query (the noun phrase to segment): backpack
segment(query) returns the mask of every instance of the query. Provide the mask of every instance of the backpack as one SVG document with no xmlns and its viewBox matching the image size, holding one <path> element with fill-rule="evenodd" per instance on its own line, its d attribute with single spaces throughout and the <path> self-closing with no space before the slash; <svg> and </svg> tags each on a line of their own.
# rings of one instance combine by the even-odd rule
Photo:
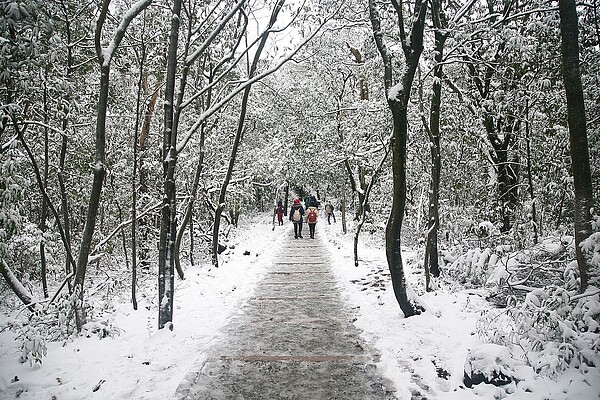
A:
<svg viewBox="0 0 600 400">
<path fill-rule="evenodd" d="M 316 210 L 312 209 L 308 211 L 307 220 L 309 223 L 315 223 L 317 220 L 317 214 Z"/>
<path fill-rule="evenodd" d="M 292 219 L 295 222 L 299 222 L 301 219 L 301 214 L 299 210 L 299 208 L 295 208 L 293 212 Z"/>
</svg>

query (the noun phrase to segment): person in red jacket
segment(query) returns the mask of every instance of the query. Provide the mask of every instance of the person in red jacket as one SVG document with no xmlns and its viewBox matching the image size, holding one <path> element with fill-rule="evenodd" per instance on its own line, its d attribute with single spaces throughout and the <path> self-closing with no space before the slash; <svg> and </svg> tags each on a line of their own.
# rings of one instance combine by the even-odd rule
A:
<svg viewBox="0 0 600 400">
<path fill-rule="evenodd" d="M 317 207 L 316 202 L 312 202 L 306 211 L 306 222 L 307 222 L 309 226 L 310 238 L 314 239 L 316 225 L 318 218 L 318 211 Z"/>
</svg>

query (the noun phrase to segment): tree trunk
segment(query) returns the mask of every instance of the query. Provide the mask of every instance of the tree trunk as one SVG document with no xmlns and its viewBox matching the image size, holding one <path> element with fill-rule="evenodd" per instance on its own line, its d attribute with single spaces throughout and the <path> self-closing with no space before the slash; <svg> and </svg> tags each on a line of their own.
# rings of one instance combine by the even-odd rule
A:
<svg viewBox="0 0 600 400">
<path fill-rule="evenodd" d="M 92 167 L 93 173 L 93 181 L 88 205 L 87 214 L 81 241 L 75 274 L 74 289 L 76 295 L 74 306 L 77 328 L 79 332 L 86 322 L 85 309 L 83 305 L 84 297 L 84 282 L 90 250 L 100 205 L 101 194 L 106 170 L 105 162 L 106 120 L 108 106 L 110 73 L 110 63 L 114 54 L 125 34 L 126 28 L 132 20 L 150 4 L 151 0 L 125 14 L 124 18 L 111 43 L 109 50 L 101 48 L 102 28 L 108 14 L 110 1 L 106 0 L 102 5 L 102 9 L 98 18 L 95 34 L 95 46 L 97 58 L 100 68 L 100 85 L 95 134 L 95 159 Z"/>
<path fill-rule="evenodd" d="M 581 244 L 592 234 L 591 219 L 591 210 L 593 206 L 593 192 L 589 156 L 589 151 L 586 127 L 585 106 L 579 64 L 578 19 L 575 0 L 559 0 L 560 24 L 562 43 L 562 72 L 566 94 L 571 156 L 575 193 L 575 250 L 580 274 L 581 286 L 580 291 L 585 291 L 589 285 L 599 285 L 599 271 L 592 267 L 591 260 L 581 251 Z"/>
<path fill-rule="evenodd" d="M 144 39 L 144 35 L 142 35 L 141 42 L 141 51 L 139 67 L 139 76 L 136 103 L 136 117 L 133 135 L 133 160 L 131 180 L 131 189 L 132 193 L 131 208 L 131 241 L 132 259 L 131 282 L 131 298 L 133 309 L 137 310 L 138 306 L 137 299 L 137 250 L 137 233 L 138 225 L 137 218 L 138 174 L 138 156 L 139 150 L 138 141 L 138 137 L 140 133 L 140 118 L 142 99 L 142 95 L 146 90 L 147 86 L 144 74 L 144 66 L 146 59 L 146 45 Z M 144 118 L 143 125 L 146 119 Z"/>
<path fill-rule="evenodd" d="M 65 169 L 68 141 L 66 133 L 69 127 L 70 109 L 69 105 L 71 100 L 69 92 L 63 96 L 63 115 L 61 127 L 61 145 L 59 167 L 57 176 L 60 190 L 62 222 L 64 229 L 65 242 L 64 245 L 66 249 L 65 272 L 67 277 L 74 271 L 74 260 L 71 250 L 71 231 L 68 199 L 65 182 Z M 62 1 L 61 4 L 61 10 L 63 11 L 66 27 L 67 47 L 66 45 L 67 55 L 67 66 L 65 79 L 69 82 L 72 78 L 74 67 L 73 49 L 71 35 L 71 25 L 68 11 Z M 73 290 L 71 279 L 67 280 L 69 294 L 72 294 Z"/>
<path fill-rule="evenodd" d="M 148 146 L 147 142 L 150 132 L 150 128 L 156 104 L 160 91 L 161 84 L 159 82 L 153 92 L 147 105 L 142 126 L 137 143 L 140 155 L 139 160 L 138 172 L 139 176 L 139 192 L 142 196 L 148 192 L 148 168 L 144 161 Z M 149 256 L 151 251 L 148 244 L 149 220 L 145 217 L 139 220 L 139 227 L 138 232 L 140 236 L 138 253 L 139 257 L 139 262 L 142 268 L 149 268 L 150 264 Z"/>
<path fill-rule="evenodd" d="M 342 230 L 344 234 L 347 234 L 348 229 L 347 228 L 346 206 L 346 185 L 344 185 L 342 193 L 342 198 L 340 206 L 341 217 L 342 223 Z"/>
<path fill-rule="evenodd" d="M 204 124 L 201 128 L 200 141 L 200 150 L 199 157 L 193 182 L 189 200 L 186 209 L 183 220 L 180 226 L 176 239 L 174 253 L 175 251 L 175 262 L 178 274 L 180 279 L 184 279 L 184 273 L 180 263 L 180 247 L 187 225 L 191 223 L 193 212 L 195 202 L 199 185 L 200 178 L 204 164 L 204 151 L 205 129 Z M 190 240 L 193 240 L 193 231 L 190 229 Z M 192 248 L 189 252 L 193 252 Z"/>
<path fill-rule="evenodd" d="M 427 2 L 416 0 L 415 4 L 412 31 L 408 36 L 405 31 L 402 5 L 393 0 L 391 0 L 397 14 L 402 46 L 404 53 L 406 64 L 401 76 L 399 85 L 393 85 L 393 72 L 392 57 L 384 43 L 379 14 L 375 0 L 369 0 L 370 19 L 376 44 L 385 66 L 384 80 L 389 107 L 392 113 L 393 123 L 392 156 L 393 184 L 392 207 L 386 230 L 386 254 L 396 299 L 406 318 L 419 313 L 423 308 L 417 304 L 416 299 L 408 295 L 406 279 L 403 268 L 401 249 L 401 232 L 406 200 L 406 166 L 408 126 L 407 109 L 411 89 L 419 59 L 423 49 L 423 35 L 427 6 Z"/>
<path fill-rule="evenodd" d="M 287 217 L 288 204 L 289 192 L 289 183 L 290 182 L 286 181 L 285 185 L 285 189 L 284 206 L 284 216 Z"/>
<path fill-rule="evenodd" d="M 44 121 L 46 125 L 44 128 L 44 159 L 43 182 L 43 191 L 47 191 L 48 186 L 49 164 L 49 135 L 47 126 L 49 126 L 48 93 L 47 87 L 46 85 L 47 79 L 44 79 L 43 101 L 44 107 Z M 43 236 L 39 246 L 41 269 L 41 275 L 44 299 L 49 297 L 47 279 L 47 262 L 45 250 L 45 240 Z M 47 225 L 48 204 L 44 195 L 42 196 L 42 202 L 41 207 L 39 228 L 42 233 L 46 233 Z"/>
<path fill-rule="evenodd" d="M 447 36 L 442 30 L 444 28 L 442 19 L 441 0 L 432 0 L 432 17 L 435 30 L 435 59 L 433 89 L 431 104 L 429 128 L 431 165 L 431 178 L 428 209 L 429 209 L 425 256 L 424 264 L 426 272 L 426 290 L 430 291 L 430 274 L 438 278 L 440 274 L 438 255 L 439 204 L 439 190 L 441 171 L 441 158 L 440 143 L 441 131 L 440 127 L 441 109 L 441 97 L 443 73 L 443 54 L 445 43 Z"/>
<path fill-rule="evenodd" d="M 27 305 L 31 304 L 32 300 L 30 295 L 27 290 L 16 277 L 10 268 L 6 263 L 3 257 L 0 261 L 0 272 L 4 278 L 7 284 L 24 304 Z M 29 310 L 33 311 L 33 306 L 29 306 Z"/>
<path fill-rule="evenodd" d="M 176 202 L 175 169 L 177 157 L 176 148 L 177 139 L 173 121 L 174 115 L 175 79 L 177 64 L 177 48 L 179 36 L 179 26 L 182 0 L 174 0 L 173 5 L 171 21 L 170 39 L 168 51 L 167 65 L 167 74 L 165 87 L 163 148 L 163 186 L 164 194 L 161 215 L 159 250 L 158 296 L 159 302 L 158 328 L 162 329 L 168 323 L 173 321 L 174 279 L 174 245 L 176 238 Z"/>
<path fill-rule="evenodd" d="M 355 266 L 358 267 L 358 246 L 360 234 L 363 226 L 366 221 L 367 215 L 367 209 L 366 204 L 368 204 L 370 193 L 380 174 L 383 168 L 385 162 L 390 152 L 390 149 L 384 149 L 385 153 L 380 162 L 378 166 L 374 172 L 369 183 L 364 192 L 363 199 L 362 208 L 366 211 L 362 213 L 360 218 L 357 224 L 356 229 L 354 240 L 354 256 Z"/>
<path fill-rule="evenodd" d="M 526 166 L 527 170 L 528 190 L 532 204 L 531 205 L 531 221 L 533 229 L 534 236 L 533 237 L 533 243 L 536 244 L 538 243 L 538 224 L 536 208 L 536 200 L 535 193 L 533 185 L 532 162 L 531 148 L 530 143 L 531 142 L 530 137 L 529 112 L 529 106 L 527 103 L 526 108 L 525 133 L 526 135 L 526 158 L 527 162 Z"/>
<path fill-rule="evenodd" d="M 515 133 L 518 129 L 519 122 L 508 117 L 502 128 L 496 128 L 492 116 L 485 116 L 484 121 L 488 138 L 493 149 L 490 154 L 497 175 L 498 191 L 498 197 L 500 205 L 500 216 L 502 223 L 501 232 L 506 233 L 511 229 L 514 218 L 514 211 L 518 203 L 518 174 L 516 168 L 517 164 L 509 159 L 509 155 L 512 144 L 515 139 Z M 496 129 L 502 129 L 502 135 L 499 135 Z"/>
<path fill-rule="evenodd" d="M 96 129 L 96 143 L 94 164 L 92 168 L 93 172 L 93 179 L 92 188 L 89 199 L 86 219 L 83 231 L 75 275 L 74 286 L 74 290 L 76 294 L 75 309 L 76 322 L 78 331 L 80 331 L 86 322 L 87 318 L 83 304 L 84 298 L 84 283 L 88 260 L 89 256 L 99 208 L 103 183 L 106 172 L 105 163 L 105 133 L 106 119 L 109 91 L 109 75 L 110 67 L 106 64 L 102 64 Z"/>
</svg>

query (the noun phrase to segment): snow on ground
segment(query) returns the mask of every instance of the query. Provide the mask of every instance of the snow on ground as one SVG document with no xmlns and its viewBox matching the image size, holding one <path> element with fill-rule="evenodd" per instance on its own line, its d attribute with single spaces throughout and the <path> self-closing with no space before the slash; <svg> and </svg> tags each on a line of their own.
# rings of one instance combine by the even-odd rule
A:
<svg viewBox="0 0 600 400">
<path fill-rule="evenodd" d="M 535 374 L 532 368 L 524 364 L 522 355 L 514 354 L 510 365 L 520 382 L 516 384 L 512 383 L 501 388 L 488 384 L 475 385 L 471 390 L 463 384 L 465 362 L 470 351 L 486 352 L 488 348 L 478 340 L 476 324 L 481 312 L 491 308 L 479 292 L 471 289 L 467 290 L 456 285 L 444 284 L 434 292 L 425 293 L 423 272 L 416 267 L 422 256 L 420 248 L 418 254 L 408 248 L 403 250 L 404 266 L 408 281 L 428 307 L 428 311 L 418 316 L 404 318 L 395 299 L 387 265 L 383 243 L 364 243 L 369 240 L 369 233 L 361 234 L 359 249 L 359 267 L 354 267 L 352 234 L 342 235 L 338 225 L 324 225 L 332 252 L 335 256 L 334 269 L 344 289 L 345 298 L 358 313 L 355 325 L 362 330 L 366 340 L 374 346 L 381 355 L 380 366 L 388 378 L 395 383 L 399 399 L 422 398 L 444 400 L 494 399 L 555 400 L 564 399 L 587 400 L 600 399 L 600 369 L 590 367 L 586 376 L 574 368 L 563 373 L 557 381 Z"/>
<path fill-rule="evenodd" d="M 41 368 L 33 369 L 27 364 L 18 363 L 19 352 L 10 332 L 0 333 L 0 399 L 13 398 L 21 391 L 19 399 L 28 400 L 55 399 L 59 400 L 82 399 L 172 399 L 178 385 L 195 364 L 202 361 L 203 349 L 207 348 L 216 337 L 219 329 L 227 323 L 241 302 L 250 296 L 256 283 L 260 278 L 283 237 L 281 229 L 273 232 L 271 222 L 265 217 L 238 232 L 227 244 L 235 247 L 222 255 L 220 267 L 216 269 L 206 265 L 186 268 L 186 280 L 176 279 L 173 332 L 167 329 L 157 330 L 156 290 L 138 298 L 138 310 L 134 311 L 127 298 L 112 311 L 105 312 L 105 318 L 111 314 L 113 324 L 120 329 L 121 334 L 113 338 L 100 339 L 96 336 L 65 343 L 50 343 Z M 91 390 L 101 382 L 100 388 L 96 391 Z M 148 282 L 151 287 L 156 286 L 156 282 Z M 18 382 L 10 382 L 18 376 Z"/>
<path fill-rule="evenodd" d="M 187 267 L 185 281 L 176 280 L 174 329 L 157 331 L 156 290 L 152 289 L 140 294 L 138 311 L 133 311 L 128 299 L 105 309 L 103 317 L 119 328 L 120 335 L 110 338 L 100 339 L 95 336 L 62 343 L 50 343 L 42 366 L 36 369 L 18 362 L 19 353 L 12 332 L 0 332 L 0 398 L 41 399 L 138 399 L 143 400 L 172 398 L 177 386 L 202 358 L 204 351 L 218 336 L 219 331 L 239 309 L 241 303 L 251 296 L 255 284 L 264 274 L 281 241 L 291 239 L 291 223 L 272 229 L 271 217 L 263 215 L 241 226 L 227 244 L 235 247 L 222 256 L 220 269 L 205 266 Z M 475 291 L 443 288 L 431 293 L 422 293 L 422 274 L 414 267 L 420 255 L 407 250 L 404 254 L 408 279 L 431 310 L 421 315 L 404 319 L 396 303 L 390 281 L 383 246 L 370 244 L 359 249 L 360 265 L 355 268 L 352 256 L 352 234 L 342 235 L 340 224 L 328 225 L 323 219 L 317 228 L 317 236 L 326 240 L 331 248 L 333 267 L 344 297 L 356 313 L 355 325 L 363 331 L 363 336 L 380 355 L 380 368 L 396 385 L 398 399 L 410 399 L 412 394 L 420 393 L 428 399 L 448 400 L 505 398 L 516 399 L 599 399 L 600 375 L 597 369 L 591 368 L 586 378 L 577 371 L 568 371 L 557 382 L 535 376 L 530 368 L 516 362 L 522 382 L 504 389 L 484 384 L 466 390 L 462 383 L 464 363 L 469 350 L 479 346 L 475 326 L 481 310 L 490 307 Z M 366 233 L 362 242 L 369 239 Z"/>
</svg>

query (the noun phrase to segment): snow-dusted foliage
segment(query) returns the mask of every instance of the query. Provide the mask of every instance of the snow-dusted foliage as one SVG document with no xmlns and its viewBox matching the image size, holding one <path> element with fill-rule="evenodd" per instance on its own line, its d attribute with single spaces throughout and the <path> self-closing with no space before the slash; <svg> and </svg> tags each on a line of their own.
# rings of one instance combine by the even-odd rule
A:
<svg viewBox="0 0 600 400">
<path fill-rule="evenodd" d="M 590 275 L 590 284 L 600 288 L 600 216 L 594 215 L 592 221 L 592 228 L 594 232 L 587 240 L 583 242 L 581 246 L 584 253 L 590 261 L 592 272 Z"/>
<path fill-rule="evenodd" d="M 9 240 L 16 233 L 20 231 L 23 221 L 19 207 L 19 204 L 24 194 L 25 189 L 28 183 L 28 178 L 21 174 L 19 169 L 24 161 L 24 156 L 19 150 L 11 149 L 5 153 L 0 161 L 0 256 L 6 253 Z"/>
<path fill-rule="evenodd" d="M 544 375 L 555 377 L 561 372 L 571 366 L 580 368 L 582 372 L 586 372 L 586 366 L 600 365 L 600 327 L 599 323 L 600 313 L 599 291 L 594 288 L 581 295 L 574 291 L 556 286 L 548 286 L 528 293 L 522 302 L 513 296 L 505 309 L 489 311 L 483 315 L 478 324 L 478 333 L 483 341 L 505 345 L 516 350 L 521 349 L 522 355 L 535 370 Z"/>
<path fill-rule="evenodd" d="M 580 293 L 579 272 L 574 252 L 574 239 L 570 236 L 557 237 L 547 237 L 538 244 L 516 251 L 510 246 L 503 245 L 469 248 L 465 245 L 455 247 L 445 253 L 443 258 L 447 265 L 446 270 L 448 274 L 467 286 L 484 287 L 488 290 L 488 298 L 501 307 L 483 312 L 477 327 L 477 333 L 483 342 L 507 346 L 515 357 L 522 358 L 538 373 L 553 378 L 570 367 L 579 368 L 584 374 L 589 366 L 600 366 L 600 289 L 592 285 L 584 294 Z M 593 225 L 595 233 L 581 245 L 591 262 L 591 277 L 596 276 L 593 270 L 599 268 L 600 248 L 599 218 L 595 217 Z"/>
<path fill-rule="evenodd" d="M 53 303 L 50 303 L 48 307 L 36 307 L 28 317 L 23 310 L 17 310 L 14 316 L 12 316 L 0 326 L 0 330 L 9 330 L 15 333 L 17 343 L 20 351 L 19 360 L 23 363 L 27 362 L 32 367 L 37 367 L 42 365 L 43 359 L 46 355 L 46 347 L 47 343 L 53 341 L 65 340 L 74 332 L 74 325 L 72 322 L 72 312 L 70 300 L 66 296 L 62 296 Z"/>
<path fill-rule="evenodd" d="M 572 254 L 572 239 L 547 238 L 542 243 L 524 251 L 508 254 L 497 261 L 494 266 L 487 264 L 492 271 L 486 284 L 497 293 L 508 293 L 505 308 L 491 310 L 483 314 L 478 324 L 478 333 L 482 341 L 505 345 L 522 355 L 531 367 L 543 375 L 555 377 L 569 367 L 579 368 L 584 374 L 588 366 L 600 366 L 600 289 L 591 285 L 585 293 L 579 293 L 578 268 Z M 581 246 L 591 254 L 592 268 L 597 268 L 600 250 L 597 231 Z M 595 230 L 599 220 L 595 217 Z"/>
</svg>

